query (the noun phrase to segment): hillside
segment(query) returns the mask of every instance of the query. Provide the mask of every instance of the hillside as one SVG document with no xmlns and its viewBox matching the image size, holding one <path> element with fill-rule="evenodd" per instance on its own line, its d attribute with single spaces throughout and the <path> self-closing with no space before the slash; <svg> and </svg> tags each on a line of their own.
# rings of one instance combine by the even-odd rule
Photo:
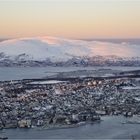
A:
<svg viewBox="0 0 140 140">
<path fill-rule="evenodd" d="M 123 62 L 131 63 L 136 62 L 137 64 L 135 65 L 139 65 L 139 61 L 140 61 L 139 57 L 140 51 L 140 46 L 138 45 L 131 44 L 127 43 L 113 43 L 107 42 L 93 41 L 73 40 L 60 38 L 52 37 L 46 36 L 48 37 L 46 37 L 23 38 L 8 40 L 0 42 L 0 64 L 1 66 L 18 65 L 31 65 L 29 66 L 36 65 L 66 65 L 67 63 L 71 65 L 75 64 L 94 65 L 119 65 L 117 64 L 121 62 L 121 66 Z"/>
</svg>

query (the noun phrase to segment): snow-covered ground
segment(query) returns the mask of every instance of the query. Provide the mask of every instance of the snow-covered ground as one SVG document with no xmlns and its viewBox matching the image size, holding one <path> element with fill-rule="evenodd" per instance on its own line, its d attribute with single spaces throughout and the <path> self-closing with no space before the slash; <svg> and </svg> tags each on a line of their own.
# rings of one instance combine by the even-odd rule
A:
<svg viewBox="0 0 140 140">
<path fill-rule="evenodd" d="M 58 83 L 67 82 L 65 81 L 53 80 L 49 80 L 45 81 L 34 82 L 28 83 L 31 84 L 54 84 Z"/>
<path fill-rule="evenodd" d="M 140 89 L 140 86 L 133 87 L 131 86 L 126 86 L 121 89 L 131 90 L 135 89 L 133 90 Z"/>
<path fill-rule="evenodd" d="M 130 57 L 139 57 L 140 51 L 140 46 L 127 43 L 113 43 L 107 42 L 93 41 L 73 40 L 60 38 L 45 36 L 47 37 L 22 38 L 9 40 L 8 40 L 0 42 L 0 56 L 4 56 L 11 59 L 15 59 L 34 60 L 45 60 L 49 58 L 50 60 L 54 62 L 65 61 L 74 57 L 85 57 L 102 56 L 106 56 L 106 57 L 111 55 L 125 58 Z M 111 59 L 114 60 L 113 56 Z M 3 57 L 0 58 L 3 59 Z"/>
</svg>

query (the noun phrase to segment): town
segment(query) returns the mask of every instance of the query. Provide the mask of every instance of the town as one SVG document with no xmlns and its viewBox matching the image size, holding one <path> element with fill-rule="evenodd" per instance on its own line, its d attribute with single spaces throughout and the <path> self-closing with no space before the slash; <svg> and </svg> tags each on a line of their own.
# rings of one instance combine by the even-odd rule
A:
<svg viewBox="0 0 140 140">
<path fill-rule="evenodd" d="M 126 117 L 131 117 L 134 115 L 140 116 L 140 78 L 122 78 L 112 78 L 108 79 L 104 78 L 99 79 L 84 77 L 86 78 L 63 80 L 65 81 L 51 80 L 47 80 L 43 79 L 41 80 L 30 79 L 24 80 L 2 81 L 0 83 L 0 129 L 13 128 L 42 128 L 46 129 L 53 128 L 69 127 L 73 127 L 81 125 L 85 123 L 98 123 L 102 120 L 102 116 L 107 115 L 122 115 Z"/>
</svg>

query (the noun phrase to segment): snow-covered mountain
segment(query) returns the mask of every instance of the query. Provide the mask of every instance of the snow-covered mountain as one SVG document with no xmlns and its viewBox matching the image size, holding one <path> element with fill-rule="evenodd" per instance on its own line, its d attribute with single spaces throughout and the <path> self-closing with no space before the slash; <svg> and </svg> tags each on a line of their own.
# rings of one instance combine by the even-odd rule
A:
<svg viewBox="0 0 140 140">
<path fill-rule="evenodd" d="M 93 64 L 95 64 L 95 61 L 100 64 L 103 62 L 108 61 L 109 63 L 113 61 L 113 63 L 122 61 L 139 61 L 140 59 L 138 58 L 140 54 L 140 46 L 127 43 L 114 43 L 106 42 L 92 41 L 74 40 L 59 38 L 53 37 L 46 37 L 22 38 L 3 41 L 4 42 L 0 42 L 0 63 L 1 65 L 10 64 L 19 64 L 17 65 L 24 63 L 24 65 L 31 63 L 39 63 L 45 65 L 49 64 L 50 65 L 54 63 L 67 63 L 72 64 L 75 60 L 75 63 L 87 63 L 91 64 L 93 60 Z"/>
</svg>

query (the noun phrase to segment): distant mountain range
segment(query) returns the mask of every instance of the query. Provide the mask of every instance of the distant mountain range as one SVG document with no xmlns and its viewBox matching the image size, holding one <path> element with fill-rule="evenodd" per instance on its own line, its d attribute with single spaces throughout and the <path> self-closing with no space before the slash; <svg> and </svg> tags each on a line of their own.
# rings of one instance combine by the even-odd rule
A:
<svg viewBox="0 0 140 140">
<path fill-rule="evenodd" d="M 116 43 L 101 41 L 93 41 L 73 40 L 46 36 L 46 37 L 24 38 L 15 39 L 7 40 L 0 42 L 0 66 L 55 66 L 140 66 L 140 45 L 138 44 L 134 44 L 126 42 Z"/>
</svg>

